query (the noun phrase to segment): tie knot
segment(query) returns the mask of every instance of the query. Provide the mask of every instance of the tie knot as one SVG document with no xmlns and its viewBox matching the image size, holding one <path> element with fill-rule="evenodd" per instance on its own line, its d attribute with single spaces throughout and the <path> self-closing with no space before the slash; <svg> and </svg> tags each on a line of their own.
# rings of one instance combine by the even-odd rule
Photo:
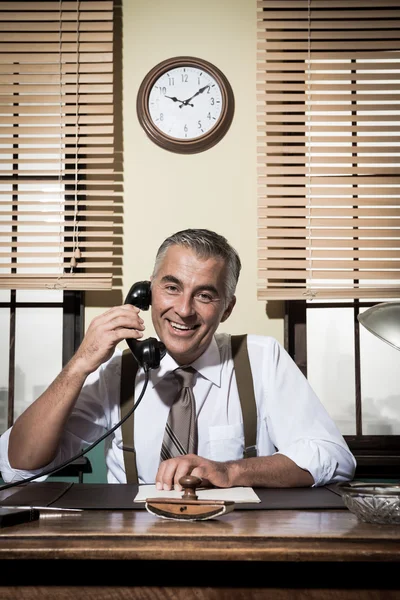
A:
<svg viewBox="0 0 400 600">
<path fill-rule="evenodd" d="M 188 388 L 193 387 L 195 373 L 196 373 L 195 369 L 191 367 L 187 367 L 183 368 L 179 368 L 174 371 L 174 374 L 178 380 L 182 388 Z"/>
</svg>

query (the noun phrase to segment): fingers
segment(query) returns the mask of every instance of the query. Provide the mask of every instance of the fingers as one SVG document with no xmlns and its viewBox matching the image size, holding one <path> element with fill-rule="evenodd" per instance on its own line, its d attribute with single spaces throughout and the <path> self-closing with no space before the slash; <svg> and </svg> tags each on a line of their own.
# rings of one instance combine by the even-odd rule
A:
<svg viewBox="0 0 400 600">
<path fill-rule="evenodd" d="M 144 321 L 139 315 L 139 309 L 130 305 L 121 305 L 123 306 L 113 307 L 92 321 L 93 327 L 96 329 L 102 329 L 105 331 L 115 331 L 119 329 L 128 329 L 143 331 L 144 329 Z"/>
<path fill-rule="evenodd" d="M 174 489 L 178 491 L 183 490 L 178 480 L 182 477 L 188 475 L 196 476 L 202 480 L 202 487 L 218 487 L 225 488 L 233 485 L 230 473 L 230 463 L 214 461 L 192 454 L 163 461 L 159 467 L 156 478 L 156 489 L 168 491 Z"/>
<path fill-rule="evenodd" d="M 160 465 L 156 477 L 156 489 L 168 491 L 172 489 L 178 491 L 182 491 L 182 487 L 179 482 L 179 479 L 184 476 L 192 474 L 193 469 L 200 463 L 200 459 L 197 455 L 190 454 L 163 461 Z"/>
<path fill-rule="evenodd" d="M 143 332 L 145 328 L 143 319 L 139 315 L 139 309 L 130 305 L 125 305 L 118 307 L 114 307 L 93 320 L 88 329 L 88 334 L 95 337 L 104 338 L 105 342 L 110 342 L 114 345 L 126 337 L 133 338 L 139 338 L 143 336 Z"/>
<path fill-rule="evenodd" d="M 131 305 L 122 305 L 110 309 L 93 319 L 79 348 L 76 354 L 77 358 L 84 360 L 86 371 L 91 372 L 111 357 L 117 344 L 126 338 L 135 339 L 139 339 L 143 337 L 144 325 L 143 319 L 139 316 L 139 309 Z"/>
</svg>

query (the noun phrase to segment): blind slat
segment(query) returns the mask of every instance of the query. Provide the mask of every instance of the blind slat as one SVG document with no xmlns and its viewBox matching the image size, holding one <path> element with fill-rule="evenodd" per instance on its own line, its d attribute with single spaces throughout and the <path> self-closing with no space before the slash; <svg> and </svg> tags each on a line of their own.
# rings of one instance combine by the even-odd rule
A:
<svg viewBox="0 0 400 600">
<path fill-rule="evenodd" d="M 349 238 L 353 240 L 354 247 L 358 247 L 359 243 L 362 244 L 361 238 L 368 238 L 377 240 L 375 245 L 378 247 L 382 238 L 387 238 L 391 239 L 394 237 L 391 229 L 365 228 L 361 232 L 351 227 L 344 229 L 338 228 L 334 229 L 324 228 L 317 228 L 313 229 L 312 236 L 308 233 L 305 227 L 296 228 L 292 226 L 290 229 L 278 228 L 273 229 L 265 225 L 265 220 L 259 220 L 258 224 L 259 228 L 259 234 L 261 237 L 265 236 L 269 238 L 277 237 L 281 240 L 285 236 L 295 238 L 304 239 L 308 242 L 307 245 L 312 250 L 312 237 L 317 238 L 321 238 L 329 241 L 329 238 L 339 238 L 344 239 Z"/>
<path fill-rule="evenodd" d="M 322 258 L 306 260 L 290 260 L 294 257 L 286 257 L 285 260 L 274 260 L 272 257 L 267 260 L 259 260 L 258 263 L 260 270 L 268 269 L 269 277 L 275 268 L 280 271 L 292 269 L 300 270 L 302 278 L 304 269 L 316 272 L 322 269 L 328 269 L 330 277 L 338 271 L 340 275 L 345 271 L 347 275 L 353 275 L 353 278 L 359 279 L 359 273 L 363 274 L 367 269 L 369 274 L 373 271 L 378 271 L 382 276 L 387 275 L 389 279 L 393 275 L 392 270 L 396 271 L 395 278 L 400 267 L 400 262 L 395 260 L 379 260 L 373 261 L 365 259 L 351 259 L 347 260 L 343 258 L 340 260 L 323 260 Z"/>
<path fill-rule="evenodd" d="M 335 254 L 336 258 L 341 259 L 354 259 L 375 257 L 380 259 L 389 258 L 400 258 L 400 249 L 397 251 L 393 249 L 387 250 L 342 250 L 336 249 Z M 289 249 L 272 249 L 261 251 L 258 254 L 260 259 L 259 263 L 264 265 L 266 263 L 263 259 L 268 260 L 272 258 L 300 258 L 300 259 L 304 258 L 304 254 L 303 250 Z M 331 258 L 331 251 L 322 249 L 318 250 L 314 249 L 313 254 L 313 260 L 317 261 L 326 258 Z M 386 268 L 390 268 L 386 262 Z M 266 266 L 270 267 L 269 262 Z"/>
<path fill-rule="evenodd" d="M 5 64 L 10 65 L 16 63 L 34 63 L 43 64 L 52 63 L 58 65 L 66 63 L 76 63 L 77 52 L 72 53 L 63 53 L 60 55 L 55 54 L 49 55 L 42 53 L 27 53 L 0 54 L 0 64 Z M 79 55 L 79 59 L 80 63 L 113 63 L 113 53 L 98 52 L 96 53 L 87 53 Z M 73 68 L 77 68 L 76 64 Z"/>
<path fill-rule="evenodd" d="M 0 64 L 0 73 L 15 74 L 21 73 L 26 74 L 32 73 L 36 74 L 40 74 L 44 73 L 51 74 L 55 73 L 59 74 L 72 73 L 76 75 L 78 73 L 113 73 L 113 63 L 78 63 L 66 63 L 68 64 L 46 63 L 42 64 L 34 63 L 27 64 L 7 63 L 4 62 Z"/>
<path fill-rule="evenodd" d="M 40 23 L 43 21 L 71 21 L 76 23 L 78 11 L 79 9 L 79 21 L 108 21 L 112 20 L 112 12 L 84 11 L 82 11 L 80 6 L 70 11 L 65 10 L 64 3 L 62 0 L 56 4 L 54 12 L 42 11 L 32 12 L 33 5 L 30 6 L 31 12 L 24 11 L 18 0 L 18 7 L 15 6 L 15 2 L 14 1 L 14 11 L 6 12 L 0 11 L 0 21 L 3 22 L 28 21 L 32 22 L 37 22 L 40 30 Z M 20 10 L 15 10 L 15 8 Z"/>
<path fill-rule="evenodd" d="M 352 252 L 358 252 L 353 248 L 357 247 L 359 250 L 372 248 L 374 252 L 380 252 L 379 248 L 389 248 L 393 249 L 400 248 L 400 239 L 379 239 L 378 245 L 375 239 L 364 239 L 357 238 L 357 246 L 354 242 L 354 237 L 349 239 L 331 239 L 333 238 L 320 239 L 312 238 L 308 239 L 304 238 L 288 239 L 283 240 L 271 237 L 266 240 L 261 237 L 259 241 L 259 247 L 258 252 L 262 255 L 270 249 L 279 247 L 281 253 L 286 248 L 301 248 L 312 247 L 313 249 L 328 248 L 335 249 L 335 257 L 337 252 L 340 252 L 339 248 L 352 248 Z"/>
<path fill-rule="evenodd" d="M 112 282 L 113 272 L 107 272 L 105 273 L 83 273 L 85 274 L 76 273 L 73 275 L 64 274 L 60 275 L 38 274 L 34 275 L 13 273 L 14 274 L 0 274 L 0 289 L 50 289 L 73 290 L 108 290 L 112 289 Z"/>
</svg>

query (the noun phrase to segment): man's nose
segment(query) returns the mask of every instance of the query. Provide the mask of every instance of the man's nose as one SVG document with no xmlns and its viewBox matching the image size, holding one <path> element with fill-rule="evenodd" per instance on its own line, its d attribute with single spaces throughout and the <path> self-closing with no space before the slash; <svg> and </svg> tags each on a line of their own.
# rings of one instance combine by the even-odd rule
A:
<svg viewBox="0 0 400 600">
<path fill-rule="evenodd" d="M 182 294 L 177 301 L 175 308 L 176 312 L 180 315 L 185 317 L 193 315 L 195 311 L 194 308 L 194 304 L 193 299 L 191 295 Z"/>
</svg>

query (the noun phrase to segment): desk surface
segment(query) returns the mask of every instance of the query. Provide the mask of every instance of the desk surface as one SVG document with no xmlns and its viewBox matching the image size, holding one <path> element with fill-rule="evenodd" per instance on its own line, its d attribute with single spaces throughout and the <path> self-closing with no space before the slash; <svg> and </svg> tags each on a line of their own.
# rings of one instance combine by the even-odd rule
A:
<svg viewBox="0 0 400 600">
<path fill-rule="evenodd" d="M 7 527 L 0 530 L 0 559 L 25 559 L 30 558 L 53 559 L 56 553 L 57 559 L 74 559 L 185 560 L 308 561 L 360 561 L 378 561 L 400 562 L 400 526 L 363 524 L 348 510 L 305 510 L 235 511 L 214 520 L 189 522 L 173 521 L 154 516 L 143 510 L 105 511 L 94 510 L 75 512 L 46 511 L 39 520 Z"/>
<path fill-rule="evenodd" d="M 188 522 L 168 520 L 154 516 L 143 510 L 85 510 L 78 512 L 47 511 L 36 521 L 5 527 L 0 530 L 0 553 L 1 563 L 0 596 L 3 600 L 40 598 L 44 600 L 103 600 L 186 599 L 261 600 L 268 589 L 268 598 L 279 600 L 361 600 L 392 600 L 400 598 L 398 571 L 400 559 L 400 526 L 363 524 L 349 510 L 238 510 L 213 520 Z"/>
</svg>

